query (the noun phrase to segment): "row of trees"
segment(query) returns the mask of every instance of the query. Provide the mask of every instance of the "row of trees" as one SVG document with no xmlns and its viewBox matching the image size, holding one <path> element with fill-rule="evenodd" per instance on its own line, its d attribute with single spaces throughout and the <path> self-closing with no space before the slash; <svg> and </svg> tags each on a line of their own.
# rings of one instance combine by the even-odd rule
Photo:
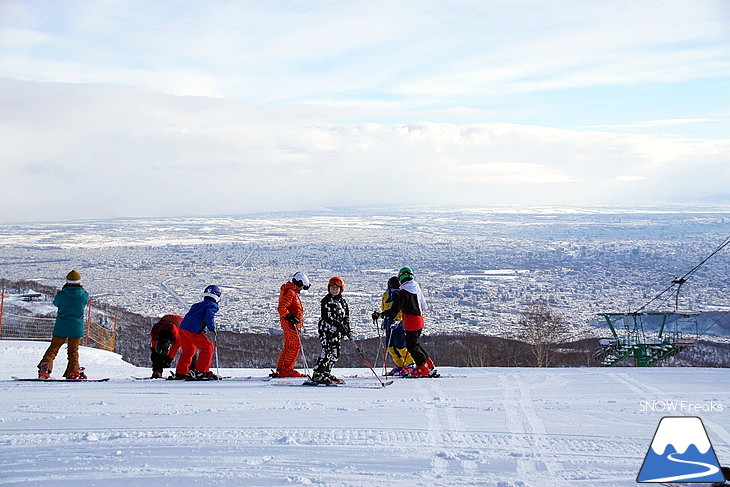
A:
<svg viewBox="0 0 730 487">
<path fill-rule="evenodd" d="M 569 335 L 569 328 L 562 320 L 559 315 L 543 304 L 531 305 L 523 314 L 515 338 L 509 339 L 475 334 L 453 335 L 425 335 L 421 341 L 439 366 L 483 367 L 492 366 L 516 366 L 532 367 L 563 366 L 596 366 L 594 358 L 596 344 L 594 339 L 570 343 L 565 341 Z M 282 345 L 281 335 L 224 332 L 220 331 L 217 336 L 220 367 L 258 368 L 274 368 Z M 118 350 L 127 361 L 144 366 L 149 365 L 148 332 L 154 321 L 132 314 L 124 319 L 126 326 L 120 328 L 118 338 Z M 381 342 L 376 338 L 358 341 L 358 345 L 370 363 L 382 367 L 384 352 Z M 302 338 L 303 353 L 298 365 L 303 367 L 305 358 L 310 368 L 320 353 L 321 346 L 317 337 L 310 336 Z M 342 345 L 342 352 L 337 367 L 364 367 L 364 362 L 354 347 L 345 340 Z"/>
</svg>

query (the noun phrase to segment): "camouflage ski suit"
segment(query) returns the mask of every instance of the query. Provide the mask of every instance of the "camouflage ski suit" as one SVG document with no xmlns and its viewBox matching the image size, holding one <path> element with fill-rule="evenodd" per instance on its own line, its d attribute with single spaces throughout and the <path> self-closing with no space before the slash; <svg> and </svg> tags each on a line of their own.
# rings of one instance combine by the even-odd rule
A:
<svg viewBox="0 0 730 487">
<path fill-rule="evenodd" d="M 342 295 L 333 296 L 328 293 L 321 301 L 321 317 L 318 323 L 318 330 L 320 341 L 322 346 L 322 350 L 314 369 L 313 379 L 317 379 L 322 376 L 327 377 L 331 377 L 331 371 L 333 366 L 339 358 L 340 354 L 340 342 L 343 336 L 350 336 L 350 326 L 349 309 L 346 301 Z"/>
</svg>

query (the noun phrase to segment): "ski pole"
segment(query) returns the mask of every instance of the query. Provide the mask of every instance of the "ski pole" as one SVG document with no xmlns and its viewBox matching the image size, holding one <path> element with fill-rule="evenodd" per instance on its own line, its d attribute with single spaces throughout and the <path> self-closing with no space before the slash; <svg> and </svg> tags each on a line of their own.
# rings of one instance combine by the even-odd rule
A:
<svg viewBox="0 0 730 487">
<path fill-rule="evenodd" d="M 357 351 L 365 363 L 380 383 L 382 387 L 386 386 L 381 379 L 377 374 L 365 356 L 355 340 L 353 339 L 351 335 L 347 335 L 350 340 L 354 345 Z"/>
<path fill-rule="evenodd" d="M 392 323 L 388 325 L 390 328 L 390 333 L 388 334 L 387 349 L 389 349 L 391 345 L 392 341 L 393 333 L 394 331 L 392 327 Z M 383 355 L 383 359 L 384 371 L 385 369 L 384 375 L 388 374 L 387 373 L 387 369 L 386 365 L 387 359 L 386 352 L 384 349 Z"/>
<path fill-rule="evenodd" d="M 386 357 L 385 355 L 386 351 L 383 344 L 383 338 L 381 334 L 380 328 L 378 324 L 378 318 L 376 318 L 378 312 L 375 310 L 372 315 L 373 324 L 376 328 L 379 340 L 379 349 L 376 354 L 376 358 L 374 361 L 375 366 L 377 366 L 377 362 L 379 358 L 381 350 L 383 355 L 383 369 L 385 375 L 386 369 L 386 362 L 385 364 Z"/>
<path fill-rule="evenodd" d="M 297 330 L 297 335 L 299 342 L 300 350 L 300 354 L 302 358 L 304 364 L 305 372 L 308 378 L 311 380 L 311 377 L 309 373 L 309 370 L 306 358 L 306 355 L 304 351 L 303 344 L 301 337 L 301 333 L 300 329 L 295 326 L 296 332 Z"/>
<path fill-rule="evenodd" d="M 219 368 L 219 359 L 218 355 L 217 338 L 217 330 L 215 330 L 214 333 L 214 345 L 216 364 L 216 373 L 219 380 L 221 379 Z"/>
</svg>

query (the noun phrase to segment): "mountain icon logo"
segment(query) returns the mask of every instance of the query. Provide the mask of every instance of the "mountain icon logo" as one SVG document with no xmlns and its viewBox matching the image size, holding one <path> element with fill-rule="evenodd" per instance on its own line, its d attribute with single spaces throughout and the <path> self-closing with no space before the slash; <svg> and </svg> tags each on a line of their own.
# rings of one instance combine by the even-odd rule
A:
<svg viewBox="0 0 730 487">
<path fill-rule="evenodd" d="M 640 483 L 673 482 L 724 482 L 724 477 L 715 453 L 700 417 L 663 417 L 659 424 L 636 480 Z"/>
</svg>

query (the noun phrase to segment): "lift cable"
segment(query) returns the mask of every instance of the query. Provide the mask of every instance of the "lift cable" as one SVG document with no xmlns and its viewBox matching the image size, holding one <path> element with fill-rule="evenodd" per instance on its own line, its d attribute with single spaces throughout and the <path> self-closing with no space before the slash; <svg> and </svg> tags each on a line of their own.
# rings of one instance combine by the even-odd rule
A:
<svg viewBox="0 0 730 487">
<path fill-rule="evenodd" d="M 688 279 L 696 271 L 712 257 L 730 244 L 730 236 L 728 236 L 718 248 L 711 253 L 702 261 L 681 277 L 673 280 L 670 286 L 656 296 L 636 311 L 637 313 L 642 311 L 653 302 L 672 289 L 676 284 L 677 288 L 675 298 L 675 312 L 677 311 L 678 305 L 679 294 L 681 287 Z M 669 298 L 668 296 L 664 302 L 666 302 Z"/>
</svg>

